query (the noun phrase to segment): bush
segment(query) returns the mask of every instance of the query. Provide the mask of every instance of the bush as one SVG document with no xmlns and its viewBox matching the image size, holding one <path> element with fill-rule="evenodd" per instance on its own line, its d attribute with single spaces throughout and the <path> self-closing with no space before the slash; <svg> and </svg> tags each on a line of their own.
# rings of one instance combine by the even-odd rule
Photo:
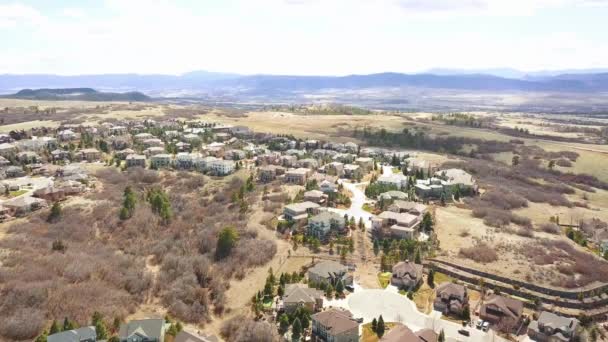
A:
<svg viewBox="0 0 608 342">
<path fill-rule="evenodd" d="M 541 224 L 539 228 L 544 232 L 551 234 L 559 234 L 561 231 L 561 229 L 557 224 L 553 223 L 543 223 L 545 224 Z"/>
<path fill-rule="evenodd" d="M 0 320 L 0 335 L 16 340 L 31 340 L 35 338 L 44 327 L 46 323 L 44 315 L 42 311 L 32 308 L 24 308 L 15 312 L 9 316 Z"/>
<path fill-rule="evenodd" d="M 474 246 L 466 248 L 460 248 L 459 254 L 464 257 L 481 263 L 490 263 L 498 260 L 498 255 L 495 250 L 488 245 L 484 243 L 479 243 Z"/>
</svg>

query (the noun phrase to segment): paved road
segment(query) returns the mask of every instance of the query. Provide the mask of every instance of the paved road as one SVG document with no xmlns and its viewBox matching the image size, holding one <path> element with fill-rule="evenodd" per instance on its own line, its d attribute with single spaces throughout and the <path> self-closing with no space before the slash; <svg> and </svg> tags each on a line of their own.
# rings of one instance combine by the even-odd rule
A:
<svg viewBox="0 0 608 342">
<path fill-rule="evenodd" d="M 365 203 L 371 203 L 371 200 L 367 199 L 364 192 L 359 186 L 368 184 L 367 182 L 359 183 L 351 183 L 347 181 L 343 180 L 338 181 L 343 185 L 345 189 L 349 190 L 353 195 L 351 199 L 351 204 L 350 208 L 346 209 L 329 208 L 329 210 L 337 213 L 341 215 L 347 214 L 350 217 L 354 216 L 357 224 L 358 224 L 360 218 L 362 218 L 367 228 L 371 228 L 371 219 L 374 215 L 362 209 Z"/>
<path fill-rule="evenodd" d="M 345 299 L 325 301 L 324 307 L 339 307 L 350 310 L 356 318 L 363 318 L 363 323 L 368 323 L 382 315 L 386 322 L 401 322 L 414 331 L 426 328 L 431 329 L 437 332 L 443 330 L 448 341 L 475 341 L 479 342 L 502 341 L 507 341 L 497 336 L 492 330 L 486 333 L 473 327 L 466 328 L 470 333 L 469 337 L 463 336 L 457 332 L 462 329 L 462 325 L 454 322 L 440 319 L 441 313 L 435 311 L 429 315 L 424 314 L 418 311 L 413 301 L 409 300 L 406 296 L 399 294 L 397 288 L 389 286 L 385 289 L 364 289 L 355 284 L 355 292 L 350 294 Z"/>
</svg>

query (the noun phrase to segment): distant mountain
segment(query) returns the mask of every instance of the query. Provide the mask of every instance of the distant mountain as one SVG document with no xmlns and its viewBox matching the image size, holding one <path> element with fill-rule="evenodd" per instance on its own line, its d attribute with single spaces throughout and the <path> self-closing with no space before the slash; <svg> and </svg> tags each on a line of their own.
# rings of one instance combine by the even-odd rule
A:
<svg viewBox="0 0 608 342">
<path fill-rule="evenodd" d="M 5 98 L 39 100 L 70 100 L 93 101 L 122 101 L 137 102 L 150 101 L 151 98 L 139 92 L 114 93 L 104 92 L 99 92 L 91 88 L 64 88 L 60 89 L 24 89 L 14 94 L 1 96 Z"/>
<path fill-rule="evenodd" d="M 608 73 L 608 68 L 576 69 L 546 70 L 538 71 L 523 71 L 511 68 L 470 69 L 460 69 L 438 68 L 427 70 L 426 73 L 446 76 L 479 74 L 490 75 L 504 78 L 534 80 L 544 80 L 561 75 L 599 74 L 600 73 Z"/>
</svg>

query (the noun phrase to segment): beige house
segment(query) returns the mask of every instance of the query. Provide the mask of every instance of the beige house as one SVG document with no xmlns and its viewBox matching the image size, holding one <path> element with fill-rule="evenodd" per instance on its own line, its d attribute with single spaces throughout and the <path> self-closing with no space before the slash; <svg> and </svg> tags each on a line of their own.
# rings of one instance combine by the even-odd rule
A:
<svg viewBox="0 0 608 342">
<path fill-rule="evenodd" d="M 305 284 L 290 284 L 286 286 L 283 298 L 283 308 L 289 315 L 302 306 L 311 312 L 315 312 L 319 310 L 323 307 L 323 292 L 314 288 L 310 288 Z"/>
<path fill-rule="evenodd" d="M 297 168 L 299 169 L 295 169 L 286 171 L 285 176 L 285 180 L 287 183 L 291 183 L 301 185 L 305 185 L 307 181 L 308 177 L 310 173 L 310 170 L 306 168 Z"/>
<path fill-rule="evenodd" d="M 312 315 L 312 341 L 341 342 L 355 342 L 359 341 L 359 322 L 355 319 L 350 311 L 335 308 Z"/>
<path fill-rule="evenodd" d="M 414 262 L 400 262 L 393 266 L 391 280 L 391 284 L 401 289 L 411 290 L 417 287 L 421 282 L 423 278 L 423 266 L 418 264 L 412 263 Z"/>
</svg>

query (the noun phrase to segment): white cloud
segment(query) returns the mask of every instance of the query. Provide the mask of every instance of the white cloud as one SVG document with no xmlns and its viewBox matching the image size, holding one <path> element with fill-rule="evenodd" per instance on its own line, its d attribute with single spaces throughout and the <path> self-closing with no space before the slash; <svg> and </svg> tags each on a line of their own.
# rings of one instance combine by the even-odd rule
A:
<svg viewBox="0 0 608 342">
<path fill-rule="evenodd" d="M 24 5 L 19 3 L 13 3 L 9 4 L 0 4 L 0 29 L 10 28 L 14 28 L 19 25 L 26 24 L 34 24 L 38 23 L 43 20 L 43 16 L 35 9 L 29 6 Z"/>
</svg>

